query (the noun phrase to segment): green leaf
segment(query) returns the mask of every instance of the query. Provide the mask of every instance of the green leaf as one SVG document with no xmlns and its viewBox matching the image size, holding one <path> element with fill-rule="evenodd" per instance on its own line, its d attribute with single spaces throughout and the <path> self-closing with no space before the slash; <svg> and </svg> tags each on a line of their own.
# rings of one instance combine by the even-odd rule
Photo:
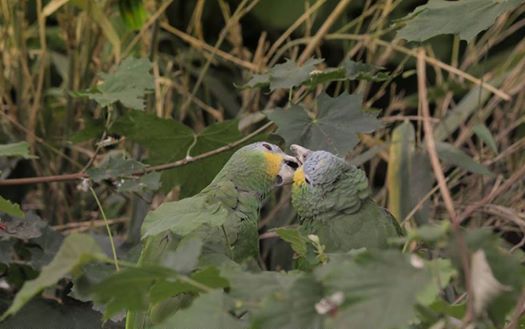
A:
<svg viewBox="0 0 525 329">
<path fill-rule="evenodd" d="M 103 324 L 100 313 L 93 310 L 89 305 L 68 300 L 63 303 L 59 303 L 53 300 L 35 299 L 26 304 L 18 313 L 2 322 L 1 328 L 32 329 L 36 327 L 40 329 L 56 329 L 60 328 L 75 329 L 117 329 L 122 327 L 113 322 L 109 321 Z"/>
<path fill-rule="evenodd" d="M 489 169 L 485 166 L 475 161 L 469 156 L 461 150 L 450 144 L 442 142 L 436 142 L 436 150 L 438 154 L 439 158 L 448 164 L 457 166 L 469 171 L 480 174 L 485 175 L 492 175 Z"/>
<path fill-rule="evenodd" d="M 0 157 L 11 157 L 9 156 L 22 157 L 28 159 L 37 157 L 30 155 L 29 144 L 26 142 L 18 142 L 16 143 L 6 144 L 0 145 Z"/>
<path fill-rule="evenodd" d="M 64 240 L 64 236 L 54 230 L 48 225 L 47 225 L 40 229 L 40 236 L 31 239 L 26 246 L 29 250 L 31 254 L 30 260 L 28 262 L 29 265 L 36 269 L 40 269 L 51 262 L 60 248 Z M 26 214 L 26 219 L 37 220 L 32 218 L 31 213 Z"/>
<path fill-rule="evenodd" d="M 159 207 L 153 211 L 149 212 L 145 218 L 142 228 L 142 237 L 143 239 L 149 236 L 154 236 L 162 232 L 169 230 L 176 234 L 184 236 L 203 225 L 219 226 L 223 225 L 229 216 L 229 212 L 219 203 L 209 204 L 206 196 L 196 195 L 196 196 L 177 201 L 164 203 Z"/>
<path fill-rule="evenodd" d="M 5 230 L 0 230 L 0 238 L 14 238 L 26 240 L 36 238 L 42 236 L 42 230 L 47 226 L 46 222 L 39 218 L 38 216 L 30 214 L 24 215 L 22 212 L 22 216 L 19 216 L 19 218 L 3 218 L 2 222 L 5 226 Z"/>
<path fill-rule="evenodd" d="M 128 111 L 125 115 L 119 118 L 113 125 L 110 130 L 111 132 L 126 136 L 126 138 L 138 143 L 149 150 L 149 156 L 150 162 L 154 164 L 178 160 L 184 157 L 188 148 L 193 143 L 193 133 L 190 128 L 172 119 L 165 119 L 159 118 L 150 113 L 134 111 Z"/>
<path fill-rule="evenodd" d="M 263 299 L 259 308 L 253 311 L 253 323 L 255 328 L 268 329 L 280 328 L 284 329 L 307 328 L 324 328 L 322 325 L 322 316 L 315 311 L 315 305 L 323 298 L 323 288 L 321 284 L 309 276 L 300 277 L 286 290 L 278 290 L 267 296 Z"/>
<path fill-rule="evenodd" d="M 224 269 L 222 273 L 230 282 L 230 294 L 241 301 L 240 306 L 250 311 L 252 315 L 252 325 L 256 328 L 321 328 L 321 316 L 316 313 L 314 305 L 323 297 L 322 286 L 308 274 L 299 272 L 270 272 L 250 273 L 237 270 L 228 270 Z"/>
<path fill-rule="evenodd" d="M 21 209 L 19 205 L 8 200 L 3 198 L 4 197 L 0 196 L 0 212 L 3 212 L 11 216 L 16 217 L 24 217 L 24 213 Z"/>
<path fill-rule="evenodd" d="M 158 164 L 167 163 L 179 160 L 185 157 L 187 151 L 194 141 L 194 135 L 192 130 L 188 127 L 172 119 L 162 119 L 155 116 L 154 114 L 136 111 L 129 111 L 115 122 L 111 128 L 111 132 L 126 136 L 126 138 L 135 142 L 146 148 L 149 152 L 149 163 L 154 164 Z M 161 175 L 162 187 L 164 191 L 169 191 L 174 185 L 178 183 L 174 177 L 173 171 L 164 171 Z"/>
<path fill-rule="evenodd" d="M 97 92 L 87 92 L 89 98 L 95 100 L 100 106 L 105 107 L 110 105 L 118 101 L 127 107 L 138 110 L 144 110 L 145 106 L 144 94 L 151 92 L 154 88 L 154 79 L 150 72 L 152 65 L 147 59 L 138 59 L 129 57 L 122 61 L 113 74 L 100 74 L 103 80 L 102 84 L 97 86 Z"/>
<path fill-rule="evenodd" d="M 417 302 L 418 294 L 431 281 L 431 276 L 428 270 L 416 268 L 409 263 L 406 256 L 397 251 L 392 250 L 379 252 L 365 252 L 352 257 L 346 255 L 336 258 L 332 257 L 329 263 L 315 270 L 314 274 L 326 287 L 325 294 L 344 293 L 345 301 L 333 318 L 329 319 L 326 325 L 327 328 L 362 328 L 389 329 L 405 327 L 415 316 L 414 306 Z"/>
<path fill-rule="evenodd" d="M 150 300 L 150 289 L 152 284 L 158 281 L 164 281 L 169 278 L 175 279 L 176 274 L 173 270 L 159 266 L 150 265 L 134 268 L 126 268 L 114 273 L 102 281 L 89 288 L 89 294 L 95 302 L 105 305 L 104 318 L 107 319 L 124 309 L 132 311 L 139 311 L 147 308 Z"/>
<path fill-rule="evenodd" d="M 204 294 L 196 298 L 190 307 L 186 309 L 180 310 L 160 324 L 154 327 L 156 329 L 167 328 L 178 329 L 198 328 L 215 329 L 242 329 L 247 328 L 247 324 L 233 316 L 228 312 L 232 308 L 233 302 L 220 290 L 214 290 L 214 291 Z"/>
<path fill-rule="evenodd" d="M 289 243 L 295 253 L 302 257 L 305 257 L 307 252 L 307 247 L 308 239 L 302 235 L 299 229 L 285 228 L 279 228 L 275 230 L 275 231 L 280 238 L 285 241 Z"/>
<path fill-rule="evenodd" d="M 385 72 L 378 72 L 383 68 L 375 65 L 347 60 L 342 66 L 335 68 L 328 68 L 322 71 L 316 70 L 310 73 L 310 79 L 304 83 L 311 88 L 313 88 L 319 84 L 333 81 L 352 80 L 383 81 L 387 80 L 391 78 L 389 74 Z"/>
<path fill-rule="evenodd" d="M 97 182 L 101 182 L 103 180 L 111 178 L 131 176 L 132 174 L 143 170 L 146 166 L 141 163 L 132 159 L 128 159 L 124 154 L 120 153 L 109 153 L 106 157 L 98 167 L 88 169 L 87 173 L 93 181 Z"/>
<path fill-rule="evenodd" d="M 418 227 L 414 229 L 407 229 L 407 239 L 412 240 L 428 242 L 435 242 L 440 240 L 446 237 L 450 230 L 450 223 L 447 221 L 442 221 L 438 224 L 430 225 L 423 225 Z"/>
<path fill-rule="evenodd" d="M 238 121 L 232 120 L 210 125 L 197 134 L 185 125 L 171 119 L 162 119 L 148 113 L 133 111 L 127 113 L 112 126 L 111 132 L 123 135 L 128 139 L 136 142 L 149 150 L 149 164 L 159 164 L 173 162 L 185 158 L 187 154 L 191 156 L 196 156 L 236 141 L 242 137 L 237 127 Z M 167 192 L 177 185 L 181 185 L 181 198 L 194 195 L 210 183 L 236 149 L 228 151 L 176 168 L 161 172 L 162 191 Z"/>
<path fill-rule="evenodd" d="M 438 297 L 441 290 L 447 286 L 453 277 L 457 275 L 457 272 L 449 259 L 438 258 L 431 261 L 425 261 L 425 267 L 428 268 L 433 277 L 432 282 L 428 283 L 426 287 L 419 293 L 418 298 L 418 302 L 425 306 L 429 306 L 438 300 Z"/>
<path fill-rule="evenodd" d="M 362 99 L 361 95 L 342 94 L 333 98 L 324 93 L 317 98 L 318 114 L 314 117 L 310 117 L 302 105 L 294 105 L 288 109 L 279 109 L 267 113 L 268 117 L 278 125 L 277 133 L 285 139 L 287 145 L 294 144 L 299 144 L 314 150 L 326 150 L 341 155 L 348 153 L 358 142 L 358 132 L 371 132 L 380 127 L 381 125 L 375 114 L 364 112 L 361 107 Z"/>
<path fill-rule="evenodd" d="M 163 258 L 161 262 L 163 266 L 171 268 L 177 272 L 184 274 L 189 273 L 195 269 L 198 264 L 199 257 L 201 253 L 203 245 L 203 242 L 200 238 L 189 236 L 182 239 L 178 245 L 175 251 L 171 252 L 167 251 Z"/>
<path fill-rule="evenodd" d="M 387 80 L 391 78 L 389 74 L 385 72 L 377 72 L 383 69 L 382 67 L 371 64 L 352 61 L 353 60 L 348 60 L 344 65 L 346 75 L 345 78 L 351 80 L 365 80 L 378 82 Z"/>
<path fill-rule="evenodd" d="M 473 131 L 479 139 L 481 139 L 494 153 L 498 153 L 498 148 L 495 140 L 492 134 L 485 124 L 479 124 L 473 127 Z"/>
<path fill-rule="evenodd" d="M 378 72 L 383 68 L 374 65 L 347 60 L 342 66 L 320 70 L 315 69 L 315 65 L 320 63 L 324 60 L 310 59 L 301 67 L 289 60 L 283 64 L 279 64 L 270 69 L 268 73 L 264 74 L 256 74 L 245 84 L 238 88 L 255 88 L 267 86 L 269 85 L 271 90 L 279 88 L 290 88 L 301 85 L 305 85 L 312 89 L 319 84 L 326 83 L 333 81 L 353 80 L 383 81 L 390 78 L 390 74 L 383 72 Z"/>
<path fill-rule="evenodd" d="M 415 131 L 413 126 L 409 121 L 405 121 L 393 130 L 390 145 L 387 178 L 388 200 L 388 208 L 395 218 L 402 220 L 407 216 L 412 208 L 411 191 L 411 184 L 410 179 L 412 170 L 411 166 L 415 150 Z"/>
<path fill-rule="evenodd" d="M 276 65 L 271 69 L 270 73 L 270 90 L 276 90 L 274 89 L 284 88 L 289 89 L 301 85 L 304 81 L 308 80 L 312 71 L 314 71 L 316 65 L 320 64 L 325 60 L 319 59 L 310 58 L 301 66 L 299 66 L 291 60 L 287 59 L 285 63 Z"/>
<path fill-rule="evenodd" d="M 270 78 L 269 73 L 265 73 L 267 74 L 254 74 L 248 82 L 243 85 L 240 85 L 236 87 L 243 89 L 248 88 L 258 88 L 268 86 L 270 83 Z"/>
<path fill-rule="evenodd" d="M 485 0 L 471 0 L 453 1 L 433 0 L 424 5 L 418 7 L 408 16 L 401 19 L 402 21 L 406 21 L 406 25 L 398 31 L 397 37 L 405 39 L 409 41 L 423 41 L 438 35 L 445 34 L 458 34 L 461 39 L 468 41 L 472 40 L 476 35 L 490 27 L 495 22 L 496 18 L 505 12 L 513 9 L 523 2 L 520 0 L 507 0 L 503 1 Z"/>
<path fill-rule="evenodd" d="M 161 186 L 161 182 L 160 181 L 161 177 L 161 173 L 157 172 L 151 172 L 140 177 L 136 177 L 133 179 L 125 179 L 117 183 L 117 192 L 134 192 L 138 193 L 148 191 L 154 191 L 158 190 Z"/>
<path fill-rule="evenodd" d="M 15 313 L 32 298 L 45 288 L 53 285 L 68 274 L 76 272 L 78 268 L 95 259 L 107 258 L 93 238 L 87 235 L 74 233 L 65 238 L 61 247 L 52 261 L 48 265 L 43 267 L 40 274 L 36 279 L 26 282 L 15 298 L 8 310 L 2 315 L 1 320 L 5 319 L 6 317 Z"/>
<path fill-rule="evenodd" d="M 150 294 L 152 303 L 158 303 L 171 297 L 183 293 L 198 293 L 203 291 L 190 283 L 179 280 L 174 282 L 170 281 L 157 281 L 151 288 Z M 221 288 L 227 288 L 229 284 L 228 280 L 221 276 L 219 270 L 214 267 L 208 267 L 201 270 L 197 270 L 189 276 L 192 280 L 212 289 Z"/>
<path fill-rule="evenodd" d="M 300 66 L 288 58 L 285 63 L 275 65 L 265 74 L 259 75 L 255 75 L 244 85 L 240 88 L 251 88 L 269 85 L 270 90 L 281 89 L 279 88 L 289 89 L 300 85 L 310 79 L 310 74 L 315 70 L 315 66 L 323 62 L 323 59 L 318 59 L 310 58 L 301 66 Z"/>
<path fill-rule="evenodd" d="M 236 149 L 233 149 L 226 152 L 221 153 L 162 173 L 162 180 L 165 190 L 176 185 L 181 185 L 181 198 L 191 196 L 199 192 L 210 183 L 231 156 Z M 195 135 L 196 140 L 189 153 L 190 156 L 195 156 L 218 148 L 243 138 L 238 129 L 238 120 L 227 121 L 213 124 L 207 127 L 199 133 Z"/>
<path fill-rule="evenodd" d="M 146 21 L 148 17 L 147 11 L 145 9 L 143 0 L 122 0 L 118 1 L 120 14 L 124 22 L 129 29 L 135 30 L 139 30 L 143 25 Z"/>
<path fill-rule="evenodd" d="M 105 125 L 103 120 L 99 120 L 93 119 L 87 116 L 84 120 L 84 127 L 82 130 L 72 133 L 69 139 L 73 144 L 75 144 L 88 141 L 97 138 L 101 137 L 105 129 Z"/>
<path fill-rule="evenodd" d="M 241 299 L 248 302 L 247 307 L 250 307 L 253 303 L 257 303 L 261 300 L 277 291 L 289 291 L 297 280 L 304 275 L 304 273 L 298 272 L 279 272 L 265 271 L 257 273 L 244 272 L 239 269 L 223 268 L 220 274 L 230 281 L 231 296 Z"/>
</svg>

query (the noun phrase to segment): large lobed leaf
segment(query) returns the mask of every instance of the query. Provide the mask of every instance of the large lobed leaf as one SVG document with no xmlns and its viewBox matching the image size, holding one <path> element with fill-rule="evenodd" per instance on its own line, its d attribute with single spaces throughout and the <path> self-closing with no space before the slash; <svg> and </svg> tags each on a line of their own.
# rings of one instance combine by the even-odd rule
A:
<svg viewBox="0 0 525 329">
<path fill-rule="evenodd" d="M 76 285 L 80 287 L 83 294 L 91 296 L 97 303 L 104 304 L 104 318 L 109 318 L 121 310 L 136 311 L 146 310 L 150 306 L 182 293 L 198 293 L 202 291 L 202 286 L 210 288 L 222 288 L 228 286 L 228 282 L 220 276 L 219 271 L 213 267 L 195 270 L 202 250 L 202 240 L 194 238 L 188 238 L 181 241 L 176 250 L 166 255 L 166 259 L 161 260 L 162 266 L 154 265 L 143 265 L 123 269 L 93 283 L 88 278 L 77 280 Z"/>
<path fill-rule="evenodd" d="M 95 100 L 100 106 L 104 107 L 120 101 L 124 106 L 138 110 L 144 110 L 145 106 L 144 99 L 145 94 L 151 92 L 154 88 L 154 79 L 150 72 L 152 65 L 147 59 L 140 59 L 129 57 L 121 62 L 113 74 L 101 74 L 103 82 L 96 87 L 96 91 L 85 93 L 89 98 Z"/>
<path fill-rule="evenodd" d="M 172 119 L 161 119 L 152 114 L 135 111 L 127 113 L 116 121 L 110 131 L 123 135 L 128 139 L 137 142 L 149 151 L 149 163 L 154 164 L 167 163 L 183 159 L 186 155 L 195 156 L 215 149 L 240 139 L 241 135 L 237 128 L 238 121 L 234 120 L 213 124 L 196 134 L 188 127 Z M 235 150 L 224 152 L 193 163 L 161 172 L 162 191 L 168 192 L 176 185 L 181 185 L 181 198 L 193 195 L 209 184 Z"/>
<path fill-rule="evenodd" d="M 322 297 L 322 286 L 307 273 L 293 272 L 288 273 L 278 272 L 249 273 L 236 270 L 223 270 L 222 274 L 230 281 L 230 293 L 233 297 L 242 301 L 241 307 L 250 311 L 254 327 L 263 329 L 264 328 L 322 328 L 322 317 L 315 312 L 314 306 Z"/>
<path fill-rule="evenodd" d="M 162 174 L 163 183 L 167 186 L 181 185 L 181 198 L 187 197 L 196 194 L 209 184 L 221 169 L 236 149 L 234 149 L 191 163 L 175 169 L 167 171 Z M 195 135 L 195 142 L 190 151 L 188 156 L 196 156 L 203 153 L 208 152 L 243 138 L 238 129 L 238 120 L 231 120 L 220 123 L 213 124 L 207 127 Z"/>
<path fill-rule="evenodd" d="M 324 61 L 323 59 L 316 59 L 310 58 L 304 65 L 300 66 L 287 58 L 285 63 L 275 65 L 266 74 L 256 74 L 245 84 L 239 88 L 255 88 L 267 86 L 272 90 L 281 88 L 288 89 L 302 85 L 312 88 L 320 84 L 334 81 L 353 80 L 383 81 L 389 79 L 390 75 L 384 72 L 379 72 L 383 68 L 374 65 L 347 60 L 340 67 L 332 67 L 322 70 L 318 70 L 314 67 Z"/>
<path fill-rule="evenodd" d="M 461 39 L 469 41 L 473 39 L 476 35 L 490 27 L 495 22 L 496 18 L 505 12 L 513 9 L 523 2 L 520 0 L 506 0 L 502 1 L 490 0 L 469 0 L 453 1 L 433 0 L 424 5 L 418 7 L 408 16 L 402 19 L 407 21 L 405 26 L 398 31 L 397 37 L 403 38 L 409 41 L 424 41 L 435 36 L 443 34 L 458 34 Z"/>
<path fill-rule="evenodd" d="M 201 328 L 212 329 L 243 329 L 248 327 L 245 322 L 228 313 L 234 303 L 229 296 L 225 295 L 222 290 L 214 290 L 214 291 L 204 294 L 195 299 L 190 307 L 177 312 L 159 325 L 154 327 L 154 329 L 168 328 L 175 329 Z"/>
<path fill-rule="evenodd" d="M 345 255 L 328 263 L 314 272 L 317 279 L 324 284 L 326 288 L 325 293 L 329 295 L 341 291 L 345 297 L 345 302 L 339 311 L 334 316 L 330 318 L 327 327 L 334 328 L 359 328 L 392 329 L 406 326 L 415 316 L 414 307 L 417 302 L 420 291 L 432 281 L 429 271 L 412 266 L 408 261 L 406 256 L 397 251 L 392 250 L 380 252 L 368 252 L 352 257 Z"/>
<path fill-rule="evenodd" d="M 380 121 L 376 119 L 377 114 L 362 111 L 362 96 L 345 93 L 333 98 L 324 93 L 317 98 L 317 115 L 311 117 L 302 105 L 294 105 L 288 109 L 279 109 L 267 113 L 268 117 L 278 125 L 277 133 L 285 139 L 287 145 L 294 144 L 299 144 L 314 150 L 326 150 L 339 155 L 346 155 L 358 142 L 358 133 L 371 132 L 380 127 Z"/>
</svg>

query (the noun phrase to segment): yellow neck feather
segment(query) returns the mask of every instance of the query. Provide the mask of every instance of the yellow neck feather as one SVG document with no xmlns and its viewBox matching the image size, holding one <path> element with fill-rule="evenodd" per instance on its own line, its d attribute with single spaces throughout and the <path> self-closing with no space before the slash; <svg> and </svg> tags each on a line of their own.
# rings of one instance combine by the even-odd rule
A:
<svg viewBox="0 0 525 329">
<path fill-rule="evenodd" d="M 266 162 L 266 170 L 267 174 L 271 177 L 276 177 L 279 173 L 282 164 L 283 158 L 281 155 L 274 153 L 269 152 L 265 152 L 264 154 Z"/>
<path fill-rule="evenodd" d="M 295 171 L 293 178 L 293 185 L 297 186 L 301 186 L 305 181 L 305 177 L 303 165 Z"/>
</svg>

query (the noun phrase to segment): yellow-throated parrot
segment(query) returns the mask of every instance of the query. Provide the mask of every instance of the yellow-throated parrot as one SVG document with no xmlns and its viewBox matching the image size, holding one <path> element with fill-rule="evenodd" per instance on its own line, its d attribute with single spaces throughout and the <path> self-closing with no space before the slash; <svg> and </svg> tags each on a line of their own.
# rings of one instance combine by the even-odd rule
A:
<svg viewBox="0 0 525 329">
<path fill-rule="evenodd" d="M 285 154 L 278 146 L 265 142 L 258 142 L 243 147 L 235 152 L 210 184 L 194 196 L 174 202 L 166 202 L 146 216 L 142 229 L 144 248 L 139 259 L 139 264 L 149 264 L 173 266 L 170 262 L 174 252 L 182 238 L 197 237 L 203 242 L 202 255 L 224 257 L 240 262 L 258 257 L 259 243 L 257 221 L 263 200 L 273 187 L 291 182 L 294 171 L 297 166 L 296 158 Z M 127 312 L 126 329 L 143 328 L 151 323 L 151 312 Z M 173 306 L 172 311 L 178 308 Z"/>
<path fill-rule="evenodd" d="M 359 248 L 387 248 L 387 240 L 392 237 L 396 237 L 401 234 L 401 230 L 395 218 L 385 209 L 377 205 L 370 197 L 370 191 L 366 174 L 361 169 L 349 164 L 343 159 L 325 151 L 312 151 L 295 144 L 290 147 L 302 165 L 295 171 L 293 180 L 292 193 L 292 204 L 301 220 L 302 226 L 306 233 L 318 235 L 327 252 L 341 252 Z"/>
</svg>

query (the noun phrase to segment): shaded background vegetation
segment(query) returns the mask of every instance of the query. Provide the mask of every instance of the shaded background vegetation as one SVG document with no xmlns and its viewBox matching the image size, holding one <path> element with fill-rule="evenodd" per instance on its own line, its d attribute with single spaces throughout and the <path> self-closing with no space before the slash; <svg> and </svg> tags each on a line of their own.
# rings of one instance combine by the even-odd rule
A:
<svg viewBox="0 0 525 329">
<path fill-rule="evenodd" d="M 370 134 L 360 134 L 360 144 L 347 143 L 340 155 L 367 170 L 376 201 L 390 209 L 406 229 L 451 221 L 452 225 L 472 228 L 487 227 L 505 239 L 509 250 L 518 254 L 525 243 L 524 159 L 525 7 L 518 1 L 503 1 L 504 10 L 487 16 L 491 1 L 470 1 L 471 6 L 438 14 L 437 21 L 422 14 L 407 18 L 421 2 L 408 0 L 362 1 L 221 1 L 42 1 L 4 1 L 0 1 L 0 145 L 26 141 L 7 157 L 0 157 L 1 179 L 36 177 L 30 184 L 6 185 L 0 181 L 0 196 L 19 205 L 31 222 L 5 218 L 1 255 L 3 283 L 1 295 L 2 308 L 8 308 L 16 291 L 54 256 L 64 233 L 90 232 L 110 251 L 105 224 L 93 194 L 98 195 L 121 256 L 134 255 L 144 214 L 162 202 L 192 195 L 208 184 L 235 148 L 189 163 L 174 163 L 174 168 L 138 179 L 130 176 L 143 166 L 171 163 L 211 151 L 249 136 L 243 142 L 266 139 L 284 146 L 304 137 L 300 132 L 294 135 L 271 114 L 290 103 L 300 103 L 315 114 L 316 97 L 324 90 L 333 97 L 345 92 L 361 94 L 365 111 L 377 111 L 383 126 Z M 289 59 L 301 66 L 310 58 L 323 58 L 316 70 L 345 66 L 348 60 L 376 65 L 363 72 L 374 75 L 382 66 L 383 80 L 365 76 L 316 84 L 311 88 L 300 81 L 289 90 L 267 88 L 240 88 L 252 78 Z M 289 205 L 288 187 L 271 196 L 261 214 L 262 262 L 270 269 L 289 268 L 290 247 L 267 233 L 271 228 L 294 223 L 295 217 Z M 27 314 L 44 314 L 69 324 L 77 317 L 83 319 L 79 325 L 101 317 L 68 296 L 71 284 L 64 279 L 58 289 L 45 291 L 43 298 L 29 304 Z M 429 106 L 433 130 L 446 187 L 436 185 L 436 168 L 431 166 L 427 153 L 427 131 L 423 123 L 425 106 Z M 422 244 L 408 240 L 404 248 L 438 254 L 439 247 L 422 248 Z M 448 302 L 461 302 L 467 289 L 447 290 Z M 19 209 L 2 199 L 2 210 L 19 216 Z M 130 57 L 142 58 L 126 71 L 119 71 Z M 416 65 L 418 58 L 426 69 L 426 79 L 418 84 L 422 69 Z M 62 307 L 72 310 L 69 316 L 51 312 Z M 82 177 L 94 180 L 92 194 L 88 189 Z M 52 300 L 64 302 L 59 308 Z"/>
</svg>

